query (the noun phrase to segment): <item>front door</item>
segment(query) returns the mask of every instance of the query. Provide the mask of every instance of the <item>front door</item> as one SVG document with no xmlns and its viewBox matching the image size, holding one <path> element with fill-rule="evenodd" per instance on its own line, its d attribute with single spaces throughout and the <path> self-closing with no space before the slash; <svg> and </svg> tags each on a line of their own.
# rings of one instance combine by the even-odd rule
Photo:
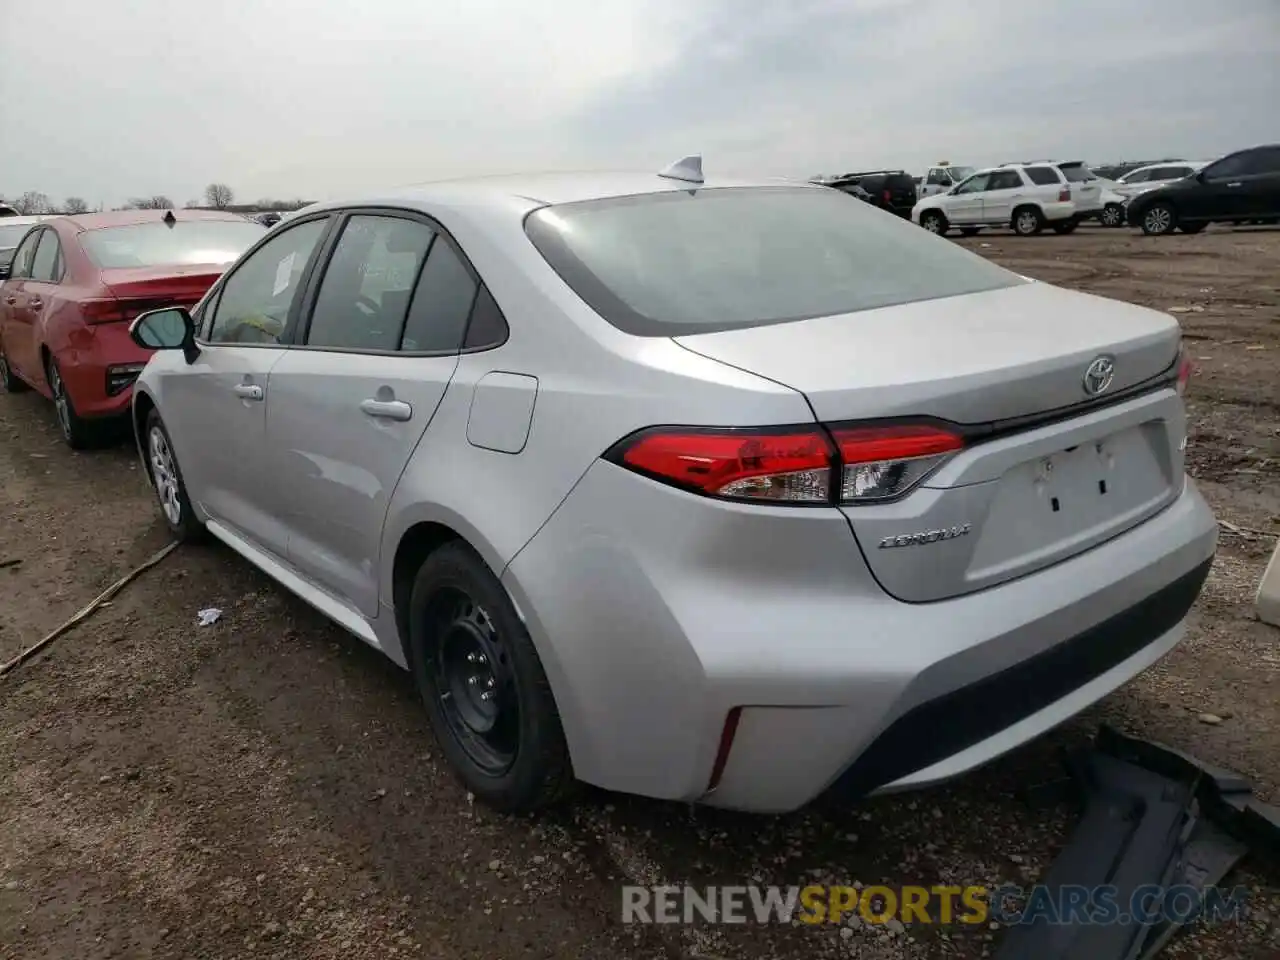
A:
<svg viewBox="0 0 1280 960">
<path fill-rule="evenodd" d="M 357 212 L 347 216 L 329 262 L 312 286 L 306 320 L 298 326 L 297 343 L 272 371 L 266 433 L 274 455 L 273 472 L 290 496 L 280 509 L 289 530 L 289 560 L 300 573 L 373 619 L 379 608 L 378 572 L 382 532 L 389 502 L 406 464 L 431 422 L 458 363 L 458 353 L 477 288 L 476 278 L 452 241 L 433 224 L 416 216 Z"/>
<path fill-rule="evenodd" d="M 980 173 L 972 176 L 961 183 L 943 202 L 946 215 L 949 221 L 954 224 L 981 223 L 983 218 L 983 193 L 986 189 L 991 174 Z"/>
<path fill-rule="evenodd" d="M 28 233 L 14 254 L 10 277 L 0 292 L 0 347 L 10 368 L 23 379 L 38 384 L 43 383 L 43 374 L 39 369 L 34 327 L 39 315 L 33 313 L 30 303 L 31 295 L 28 289 L 36 249 L 44 230 L 34 230 Z M 37 361 L 33 366 L 33 356 Z"/>
<path fill-rule="evenodd" d="M 306 273 L 328 225 L 328 217 L 303 222 L 275 234 L 232 269 L 207 301 L 200 317 L 200 354 L 192 365 L 162 380 L 161 412 L 168 422 L 191 498 L 213 519 L 281 559 L 287 558 L 287 529 L 280 518 L 289 494 L 274 475 L 266 441 L 266 418 L 272 399 L 271 372 L 287 352 L 285 337 Z M 185 363 L 176 350 L 163 352 L 163 363 Z"/>
<path fill-rule="evenodd" d="M 1205 168 L 1198 177 L 1198 183 L 1191 188 L 1176 194 L 1180 218 L 1188 220 L 1227 220 L 1243 215 L 1243 184 L 1242 175 L 1249 169 L 1248 152 L 1241 152 L 1223 158 Z"/>
</svg>

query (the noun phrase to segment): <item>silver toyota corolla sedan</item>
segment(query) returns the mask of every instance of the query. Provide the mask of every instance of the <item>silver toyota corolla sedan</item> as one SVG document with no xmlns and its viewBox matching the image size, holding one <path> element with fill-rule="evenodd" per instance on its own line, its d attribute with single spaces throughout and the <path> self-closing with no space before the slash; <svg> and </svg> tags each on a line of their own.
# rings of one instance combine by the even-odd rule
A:
<svg viewBox="0 0 1280 960">
<path fill-rule="evenodd" d="M 313 206 L 262 237 L 190 312 L 163 309 L 137 318 L 134 338 L 158 350 L 135 385 L 134 415 L 141 452 L 168 526 L 183 539 L 208 532 L 414 675 L 441 747 L 472 792 L 502 810 L 531 809 L 559 797 L 576 780 L 637 794 L 756 811 L 790 811 L 826 791 L 851 797 L 930 784 L 974 768 L 1060 723 L 1149 667 L 1178 643 L 1215 551 L 1216 522 L 1184 470 L 1186 363 L 1176 322 L 1162 313 L 1030 281 L 836 190 L 814 185 L 705 178 L 695 157 L 658 174 L 564 175 L 442 183 Z"/>
</svg>

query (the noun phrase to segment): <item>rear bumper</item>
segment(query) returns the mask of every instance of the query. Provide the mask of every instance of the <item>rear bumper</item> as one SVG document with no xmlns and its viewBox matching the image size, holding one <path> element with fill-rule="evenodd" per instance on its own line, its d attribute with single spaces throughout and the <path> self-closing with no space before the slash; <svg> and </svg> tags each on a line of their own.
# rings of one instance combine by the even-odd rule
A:
<svg viewBox="0 0 1280 960">
<path fill-rule="evenodd" d="M 58 354 L 59 366 L 70 397 L 78 415 L 85 418 L 107 418 L 126 415 L 130 408 L 133 382 L 152 353 L 136 345 L 128 335 L 128 323 L 113 323 L 97 324 L 87 328 L 88 335 L 80 347 Z"/>
<path fill-rule="evenodd" d="M 795 510 L 713 503 L 598 462 L 503 576 L 545 661 L 578 777 L 606 788 L 761 812 L 795 810 L 830 787 L 854 794 L 919 786 L 970 770 L 1055 726 L 1136 675 L 1175 646 L 1216 547 L 1217 523 L 1191 482 L 1167 509 L 1124 535 L 1035 574 L 955 599 L 914 605 L 891 599 L 873 581 L 847 525 L 835 509 Z M 706 795 L 727 715 L 741 707 L 740 718 L 718 788 Z"/>
</svg>

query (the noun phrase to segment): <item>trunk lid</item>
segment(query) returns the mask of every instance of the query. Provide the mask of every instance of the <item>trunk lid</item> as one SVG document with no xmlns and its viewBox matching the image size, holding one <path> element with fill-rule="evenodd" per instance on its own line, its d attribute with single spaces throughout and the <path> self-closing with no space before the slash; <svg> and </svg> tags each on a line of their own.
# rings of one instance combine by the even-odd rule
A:
<svg viewBox="0 0 1280 960">
<path fill-rule="evenodd" d="M 100 275 L 103 283 L 117 300 L 127 320 L 145 311 L 170 306 L 193 307 L 209 288 L 223 273 L 228 264 L 201 264 L 193 265 L 103 269 Z"/>
<path fill-rule="evenodd" d="M 1098 401 L 1161 376 L 1176 362 L 1181 332 L 1173 319 L 1158 312 L 1031 282 L 1014 288 L 799 322 L 676 338 L 687 349 L 800 390 L 821 422 L 927 416 L 963 425 L 977 438 L 900 501 L 842 507 L 876 577 L 889 594 L 907 601 L 932 601 L 971 592 L 1059 562 L 1139 524 L 1171 502 L 1182 489 L 1185 422 L 1181 400 L 1170 386 L 1114 403 L 1091 404 L 1083 385 L 1086 368 L 1100 356 L 1114 357 L 1114 377 Z"/>
</svg>

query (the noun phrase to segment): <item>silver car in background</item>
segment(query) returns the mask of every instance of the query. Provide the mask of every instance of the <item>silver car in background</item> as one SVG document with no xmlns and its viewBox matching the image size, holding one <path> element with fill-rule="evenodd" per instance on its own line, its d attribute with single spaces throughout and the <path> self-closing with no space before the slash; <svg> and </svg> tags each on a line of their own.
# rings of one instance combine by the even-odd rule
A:
<svg viewBox="0 0 1280 960">
<path fill-rule="evenodd" d="M 277 227 L 229 269 L 192 313 L 171 308 L 139 317 L 132 334 L 156 353 L 135 385 L 134 416 L 141 453 L 168 525 L 181 538 L 209 533 L 414 675 L 442 750 L 477 797 L 503 810 L 528 810 L 559 798 L 575 780 L 636 794 L 756 811 L 791 811 L 826 791 L 852 797 L 933 783 L 972 769 L 1051 728 L 1148 668 L 1177 644 L 1215 553 L 1216 522 L 1184 470 L 1186 362 L 1176 321 L 1162 313 L 1030 281 L 842 193 L 818 186 L 706 178 L 692 157 L 659 174 L 554 175 L 442 183 L 315 205 Z"/>
</svg>

